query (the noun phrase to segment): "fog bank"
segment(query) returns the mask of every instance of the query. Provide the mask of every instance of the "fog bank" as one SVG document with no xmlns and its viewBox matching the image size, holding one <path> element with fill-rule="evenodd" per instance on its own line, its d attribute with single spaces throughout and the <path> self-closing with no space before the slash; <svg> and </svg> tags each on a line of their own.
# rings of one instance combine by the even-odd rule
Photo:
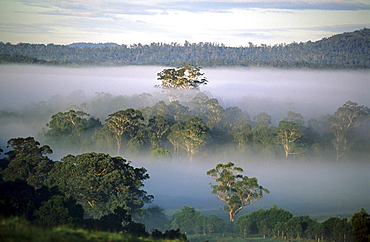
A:
<svg viewBox="0 0 370 242">
<path fill-rule="evenodd" d="M 202 70 L 209 81 L 208 85 L 201 87 L 201 91 L 205 92 L 212 97 L 217 98 L 224 107 L 233 106 L 238 106 L 249 113 L 252 117 L 261 112 L 266 112 L 270 114 L 274 121 L 280 120 L 289 110 L 301 113 L 306 120 L 312 117 L 317 117 L 332 113 L 339 107 L 349 100 L 356 102 L 363 105 L 370 106 L 370 100 L 368 92 L 370 88 L 369 71 L 325 70 L 316 71 L 310 70 L 293 70 L 246 68 L 205 68 Z M 38 66 L 16 65 L 0 65 L 0 72 L 1 96 L 0 109 L 9 108 L 18 108 L 27 103 L 32 102 L 48 101 L 53 95 L 60 95 L 66 97 L 73 92 L 80 90 L 85 94 L 87 98 L 91 97 L 96 93 L 104 92 L 119 95 L 129 96 L 135 94 L 160 92 L 153 85 L 160 84 L 155 75 L 165 67 L 155 66 L 94 67 L 88 68 L 73 68 Z"/>
<path fill-rule="evenodd" d="M 269 189 L 271 193 L 267 195 L 258 202 L 243 209 L 244 214 L 260 208 L 269 208 L 273 203 L 298 215 L 315 213 L 330 214 L 330 216 L 348 216 L 363 207 L 370 212 L 370 195 L 367 188 L 370 187 L 370 164 L 362 164 L 351 161 L 340 163 L 332 161 L 320 161 L 284 160 L 268 161 L 242 157 L 232 160 L 228 158 L 209 157 L 202 160 L 195 160 L 191 163 L 187 160 L 175 160 L 165 163 L 153 163 L 141 158 L 132 160 L 134 166 L 144 166 L 151 177 L 144 188 L 148 193 L 155 196 L 154 203 L 169 210 L 177 210 L 186 205 L 222 216 L 228 216 L 223 210 L 224 203 L 220 201 L 212 194 L 209 184 L 213 180 L 205 174 L 218 163 L 233 162 L 244 169 L 244 175 L 258 178 L 261 185 Z M 306 122 L 313 117 L 317 118 L 323 115 L 332 114 L 349 99 L 361 105 L 370 106 L 369 92 L 370 88 L 369 71 L 352 71 L 334 70 L 327 71 L 238 68 L 206 68 L 202 70 L 209 81 L 208 85 L 202 86 L 200 90 L 217 99 L 223 107 L 238 106 L 252 117 L 261 112 L 270 114 L 275 124 L 286 116 L 287 111 L 301 112 Z M 75 105 L 79 106 L 95 97 L 97 93 L 109 93 L 113 95 L 131 96 L 136 94 L 161 92 L 153 86 L 159 83 L 156 74 L 165 68 L 158 66 L 140 66 L 73 68 L 18 65 L 0 65 L 0 110 L 16 110 L 20 113 L 28 112 L 23 107 L 31 102 L 36 103 L 44 101 L 51 103 L 62 98 L 70 106 Z M 2 124 L 0 128 L 0 146 L 4 149 L 9 138 L 35 136 L 56 112 L 68 110 L 58 110 L 53 113 L 49 110 L 50 106 L 39 104 L 37 111 L 43 114 L 35 115 L 33 120 L 27 119 L 28 115 L 13 118 L 12 113 L 1 119 L 6 121 L 6 125 Z M 102 110 L 103 117 L 111 111 Z"/>
<path fill-rule="evenodd" d="M 257 177 L 260 185 L 269 189 L 270 193 L 266 195 L 257 202 L 244 208 L 240 214 L 249 213 L 260 208 L 269 209 L 274 203 L 296 215 L 305 215 L 309 214 L 318 219 L 325 219 L 332 216 L 348 217 L 362 207 L 370 211 L 370 195 L 367 191 L 370 184 L 370 177 L 367 173 L 370 169 L 370 164 L 353 162 L 347 163 L 340 163 L 333 161 L 300 161 L 294 160 L 290 161 L 282 160 L 269 161 L 259 160 L 250 160 L 246 157 L 235 160 L 198 160 L 194 162 L 174 161 L 160 165 L 142 161 L 134 161 L 133 165 L 146 167 L 151 177 L 145 184 L 144 189 L 149 193 L 155 195 L 154 204 L 161 206 L 171 211 L 178 210 L 185 206 L 192 206 L 206 214 L 215 213 L 219 216 L 224 216 L 227 220 L 227 212 L 223 211 L 224 202 L 220 201 L 217 196 L 211 193 L 210 182 L 215 182 L 205 172 L 215 167 L 217 163 L 226 163 L 231 161 L 237 166 L 244 168 L 243 174 L 252 177 Z"/>
</svg>

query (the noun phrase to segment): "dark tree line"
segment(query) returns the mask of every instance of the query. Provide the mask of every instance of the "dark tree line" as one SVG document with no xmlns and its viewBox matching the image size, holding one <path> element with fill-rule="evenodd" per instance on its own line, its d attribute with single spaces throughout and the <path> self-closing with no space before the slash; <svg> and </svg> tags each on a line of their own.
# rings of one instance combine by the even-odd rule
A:
<svg viewBox="0 0 370 242">
<path fill-rule="evenodd" d="M 99 47 L 95 45 L 71 45 L 37 44 L 21 43 L 14 45 L 7 43 L 0 42 L 0 63 L 13 62 L 27 63 L 72 64 L 122 65 L 143 64 L 162 64 L 171 65 L 185 63 L 189 63 L 204 66 L 265 66 L 282 67 L 335 68 L 368 68 L 370 64 L 369 56 L 370 52 L 370 30 L 366 28 L 352 32 L 340 34 L 314 42 L 309 41 L 304 43 L 278 44 L 271 46 L 262 44 L 258 46 L 251 43 L 241 47 L 228 47 L 222 44 L 210 43 L 190 43 L 186 41 L 182 44 L 176 43 L 153 43 L 148 45 L 138 44 L 117 46 L 112 44 Z"/>
<path fill-rule="evenodd" d="M 302 216 L 295 216 L 290 212 L 278 207 L 274 204 L 270 209 L 260 209 L 251 213 L 242 215 L 237 218 L 234 226 L 228 225 L 221 219 L 214 215 L 206 217 L 192 207 L 185 206 L 174 214 L 171 223 L 172 229 L 180 229 L 188 234 L 221 236 L 226 235 L 231 235 L 235 237 L 241 237 L 245 238 L 257 236 L 265 238 L 275 238 L 287 240 L 298 240 L 303 239 L 317 241 L 334 241 L 338 242 L 353 241 L 369 241 L 370 237 L 370 216 L 363 208 L 358 212 L 354 213 L 349 220 L 345 218 L 332 217 L 320 223 L 306 215 Z"/>
<path fill-rule="evenodd" d="M 33 222 L 38 225 L 48 227 L 63 226 L 93 230 L 119 232 L 145 237 L 151 236 L 148 232 L 155 231 L 151 238 L 156 239 L 175 239 L 186 240 L 185 236 L 178 230 L 168 230 L 162 233 L 167 227 L 168 221 L 165 216 L 163 210 L 155 206 L 145 209 L 143 205 L 152 201 L 154 197 L 142 189 L 144 180 L 149 179 L 145 168 L 133 168 L 129 162 L 120 157 L 112 157 L 108 154 L 98 153 L 86 153 L 75 156 L 67 155 L 59 161 L 53 161 L 47 155 L 53 152 L 48 145 L 41 146 L 32 136 L 27 138 L 16 138 L 8 140 L 8 148 L 12 149 L 5 153 L 5 157 L 0 160 L 0 217 L 7 217 L 17 216 Z M 139 221 L 148 223 L 148 228 Z"/>
</svg>

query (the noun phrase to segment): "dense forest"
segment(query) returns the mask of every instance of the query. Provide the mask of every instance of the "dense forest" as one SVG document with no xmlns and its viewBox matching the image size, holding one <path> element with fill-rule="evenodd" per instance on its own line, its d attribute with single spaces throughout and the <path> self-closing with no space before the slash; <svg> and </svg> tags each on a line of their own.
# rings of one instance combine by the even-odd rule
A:
<svg viewBox="0 0 370 242">
<path fill-rule="evenodd" d="M 227 157 L 231 159 L 242 156 L 257 157 L 267 160 L 281 159 L 330 160 L 346 161 L 357 160 L 369 161 L 370 138 L 369 108 L 351 101 L 346 102 L 334 112 L 317 119 L 313 118 L 305 120 L 300 113 L 289 111 L 284 118 L 277 123 L 272 123 L 269 113 L 262 112 L 252 117 L 238 107 L 222 107 L 216 98 L 209 98 L 205 93 L 187 89 L 189 95 L 182 96 L 183 101 L 169 101 L 167 93 L 153 95 L 146 93 L 131 96 L 116 96 L 105 93 L 99 93 L 90 100 L 86 101 L 83 92 L 74 92 L 68 101 L 55 96 L 50 102 L 30 103 L 24 112 L 2 110 L 0 117 L 3 127 L 12 127 L 26 125 L 38 130 L 37 139 L 44 143 L 49 144 L 58 155 L 68 152 L 77 153 L 93 151 L 132 157 L 136 156 L 157 158 L 161 160 L 184 158 L 190 160 L 215 157 Z M 82 102 L 71 106 L 70 100 Z"/>
<path fill-rule="evenodd" d="M 153 94 L 145 93 L 128 96 L 99 93 L 87 99 L 82 91 L 76 91 L 65 99 L 56 95 L 46 102 L 31 103 L 19 110 L 0 110 L 0 122 L 3 127 L 16 129 L 18 124 L 26 124 L 34 129 L 36 136 L 12 138 L 5 143 L 0 144 L 2 156 L 0 160 L 0 215 L 6 218 L 1 220 L 0 239 L 10 240 L 18 237 L 8 231 L 16 231 L 14 224 L 30 221 L 40 228 L 53 228 L 59 226 L 95 231 L 120 232 L 120 236 L 138 236 L 150 239 L 169 239 L 186 240 L 188 235 L 232 236 L 241 237 L 259 236 L 290 240 L 297 239 L 336 241 L 365 241 L 369 239 L 370 229 L 370 216 L 363 208 L 348 218 L 332 217 L 320 222 L 307 216 L 295 216 L 290 212 L 275 205 L 268 209 L 260 209 L 251 213 L 238 216 L 234 222 L 227 222 L 213 214 L 206 216 L 192 207 L 186 206 L 169 217 L 161 207 L 148 205 L 156 198 L 144 190 L 144 181 L 151 179 L 146 168 L 133 166 L 125 157 L 145 159 L 153 164 L 164 165 L 177 162 L 199 163 L 217 157 L 222 160 L 236 159 L 244 157 L 280 162 L 285 160 L 310 162 L 316 160 L 331 160 L 332 164 L 349 163 L 356 161 L 368 162 L 370 153 L 370 108 L 349 100 L 335 111 L 320 118 L 307 120 L 298 112 L 289 111 L 284 118 L 273 124 L 271 116 L 265 112 L 252 116 L 237 106 L 223 107 L 218 100 L 200 91 L 198 87 L 208 82 L 198 66 L 186 65 L 171 69 L 165 69 L 157 74 L 161 84 L 157 86 L 159 91 Z M 56 159 L 49 158 L 56 153 Z"/>
<path fill-rule="evenodd" d="M 14 44 L 0 42 L 0 63 L 30 63 L 60 65 L 146 65 L 150 64 L 161 65 L 179 65 L 183 63 L 189 63 L 204 66 L 263 66 L 289 68 L 300 68 L 329 69 L 348 68 L 361 69 L 370 67 L 370 29 L 366 29 L 336 35 L 313 42 L 309 41 L 302 43 L 278 44 L 271 46 L 262 44 L 258 46 L 252 43 L 239 47 L 229 47 L 222 44 L 212 43 L 190 43 L 186 40 L 184 44 L 174 43 L 155 43 L 149 44 L 117 45 L 113 43 L 102 44 L 78 43 L 67 45 L 18 43 Z"/>
</svg>

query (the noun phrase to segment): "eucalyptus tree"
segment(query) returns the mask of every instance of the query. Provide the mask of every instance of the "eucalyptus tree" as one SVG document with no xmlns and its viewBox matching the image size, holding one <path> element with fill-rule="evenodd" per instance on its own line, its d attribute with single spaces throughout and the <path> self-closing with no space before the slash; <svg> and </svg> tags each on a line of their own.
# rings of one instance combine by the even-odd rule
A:
<svg viewBox="0 0 370 242">
<path fill-rule="evenodd" d="M 120 155 L 120 151 L 122 144 L 122 137 L 125 132 L 130 132 L 131 135 L 134 134 L 138 127 L 140 126 L 143 121 L 143 117 L 141 112 L 132 108 L 128 108 L 130 109 L 122 110 L 118 111 L 112 114 L 109 114 L 107 119 L 106 120 L 106 124 L 109 128 L 109 129 L 114 135 L 116 141 L 117 147 L 117 155 Z"/>
<path fill-rule="evenodd" d="M 156 115 L 149 119 L 148 124 L 148 129 L 155 134 L 155 144 L 153 141 L 152 144 L 153 148 L 159 148 L 162 141 L 166 133 L 168 133 L 170 129 L 170 124 L 167 120 L 163 115 Z"/>
<path fill-rule="evenodd" d="M 253 135 L 252 134 L 253 147 L 257 152 L 261 154 L 263 153 L 270 156 L 275 154 L 274 153 L 275 147 L 276 145 L 274 141 L 275 134 L 276 130 L 276 127 L 272 126 L 271 121 L 271 117 L 268 113 L 262 112 L 252 118 L 252 121 L 254 126 L 252 131 Z"/>
<path fill-rule="evenodd" d="M 206 144 L 207 140 L 207 132 L 208 128 L 207 128 L 205 123 L 200 118 L 196 117 L 195 117 L 191 119 L 183 126 L 183 128 L 180 132 L 180 145 L 187 153 L 187 154 L 192 162 L 193 157 L 200 152 L 201 148 Z"/>
<path fill-rule="evenodd" d="M 244 147 L 249 144 L 253 133 L 252 134 L 252 129 L 248 121 L 246 119 L 243 124 L 233 126 L 233 127 L 231 130 L 231 135 L 233 136 L 234 140 L 234 142 L 238 145 L 236 146 L 240 149 Z"/>
<path fill-rule="evenodd" d="M 355 102 L 347 101 L 343 106 L 338 108 L 334 115 L 329 118 L 328 121 L 330 126 L 330 130 L 331 130 L 335 137 L 332 142 L 336 151 L 336 159 L 338 160 L 342 158 L 348 151 L 349 147 L 349 142 L 348 136 L 350 131 L 360 126 L 366 122 L 370 119 L 370 110 L 367 106 L 359 105 Z"/>
<path fill-rule="evenodd" d="M 102 125 L 99 119 L 96 119 L 92 117 L 89 118 L 89 114 L 82 111 L 71 110 L 67 112 L 59 112 L 52 116 L 51 120 L 46 124 L 49 129 L 45 133 L 46 138 L 47 136 L 47 141 L 56 146 L 60 146 L 71 149 L 75 150 L 80 148 L 84 145 L 89 142 L 93 132 L 102 127 Z"/>
<path fill-rule="evenodd" d="M 143 181 L 150 178 L 145 168 L 135 168 L 130 164 L 131 162 L 119 157 L 111 157 L 110 155 L 101 153 L 84 153 L 76 156 L 70 155 L 63 157 L 61 161 L 55 163 L 54 167 L 49 173 L 50 179 L 47 186 L 57 186 L 62 193 L 77 200 L 83 207 L 87 213 L 95 218 L 99 218 L 114 211 L 117 207 L 121 207 L 127 210 L 132 214 L 137 210 L 142 208 L 144 203 L 150 203 L 153 197 L 140 188 L 144 186 Z"/>
<path fill-rule="evenodd" d="M 174 154 L 178 155 L 180 150 L 180 142 L 182 135 L 182 130 L 184 129 L 184 125 L 183 125 L 179 122 L 177 123 L 176 123 L 170 127 L 170 132 L 167 136 L 168 141 L 169 140 L 173 147 L 173 150 Z"/>
<path fill-rule="evenodd" d="M 161 84 L 156 86 L 157 87 L 162 88 L 168 91 L 168 97 L 171 102 L 179 99 L 181 93 L 175 91 L 182 90 L 198 89 L 200 85 L 205 85 L 209 82 L 205 76 L 204 78 L 204 74 L 200 71 L 202 68 L 194 65 L 186 64 L 185 65 L 175 68 L 164 69 L 156 75 L 158 76 L 157 80 L 161 81 Z"/>
<path fill-rule="evenodd" d="M 230 222 L 235 222 L 235 217 L 244 207 L 253 203 L 257 201 L 264 196 L 264 193 L 269 193 L 268 189 L 263 187 L 258 184 L 258 179 L 255 177 L 250 178 L 241 174 L 244 170 L 240 167 L 235 167 L 234 163 L 230 162 L 226 164 L 221 163 L 216 165 L 216 167 L 206 172 L 210 176 L 216 181 L 217 185 L 210 184 L 212 189 L 212 193 L 217 195 L 218 198 L 226 203 L 224 209 L 228 212 L 229 216 Z"/>
<path fill-rule="evenodd" d="M 298 143 L 298 140 L 302 137 L 303 133 L 302 125 L 300 123 L 296 123 L 292 121 L 289 121 L 283 120 L 279 122 L 279 126 L 277 127 L 276 136 L 276 141 L 277 143 L 282 145 L 284 149 L 286 159 L 290 155 L 296 155 L 301 153 L 301 150 Z"/>
<path fill-rule="evenodd" d="M 37 189 L 41 187 L 46 179 L 47 179 L 48 173 L 52 168 L 54 163 L 47 155 L 53 152 L 49 146 L 45 145 L 41 146 L 39 142 L 32 137 L 25 138 L 13 138 L 8 141 L 8 147 L 14 148 L 5 154 L 9 156 L 4 159 L 7 164 L 6 168 L 2 172 L 3 177 L 4 181 L 26 180 L 29 185 L 31 185 Z"/>
<path fill-rule="evenodd" d="M 262 126 L 262 125 L 269 126 L 271 125 L 271 116 L 268 114 L 264 112 L 263 112 L 253 117 L 252 121 L 254 122 L 255 127 Z"/>
<path fill-rule="evenodd" d="M 216 125 L 225 117 L 225 112 L 224 108 L 220 105 L 219 104 L 218 100 L 214 98 L 210 99 L 206 102 L 206 104 L 208 109 L 206 113 L 205 114 L 209 121 Z"/>
<path fill-rule="evenodd" d="M 169 122 L 187 122 L 190 118 L 194 117 L 190 114 L 189 110 L 189 107 L 183 105 L 178 101 L 172 101 L 168 106 L 168 118 Z"/>
<path fill-rule="evenodd" d="M 359 212 L 354 213 L 351 217 L 352 231 L 353 236 L 355 237 L 355 241 L 369 241 L 370 239 L 370 216 L 366 211 L 364 208 L 361 208 Z"/>
</svg>

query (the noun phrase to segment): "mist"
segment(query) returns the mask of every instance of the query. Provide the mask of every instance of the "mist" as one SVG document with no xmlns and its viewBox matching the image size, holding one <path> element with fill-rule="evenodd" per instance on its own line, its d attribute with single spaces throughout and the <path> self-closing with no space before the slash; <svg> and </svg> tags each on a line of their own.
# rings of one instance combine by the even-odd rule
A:
<svg viewBox="0 0 370 242">
<path fill-rule="evenodd" d="M 268 112 L 275 121 L 281 119 L 289 110 L 301 113 L 306 120 L 335 112 L 335 110 L 349 100 L 353 101 L 366 106 L 370 106 L 370 99 L 367 92 L 370 88 L 369 77 L 369 71 L 327 70 L 294 70 L 247 68 L 204 68 L 202 71 L 209 80 L 209 84 L 200 88 L 211 97 L 217 98 L 223 107 L 237 106 L 248 112 L 252 117 L 261 112 Z M 166 67 L 156 66 L 93 67 L 83 68 L 76 68 L 18 65 L 1 65 L 0 70 L 1 75 L 0 80 L 1 87 L 0 92 L 1 100 L 0 109 L 18 109 L 31 102 L 49 101 L 51 97 L 59 95 L 65 98 L 75 91 L 82 91 L 87 98 L 91 98 L 97 93 L 109 93 L 113 95 L 119 95 L 130 96 L 135 94 L 160 92 L 154 86 L 159 83 L 156 74 Z"/>
<path fill-rule="evenodd" d="M 243 174 L 252 177 L 257 177 L 260 185 L 271 191 L 258 201 L 245 207 L 239 214 L 249 213 L 261 208 L 268 209 L 274 204 L 297 215 L 308 215 L 319 220 L 323 220 L 332 217 L 349 217 L 361 208 L 370 209 L 370 195 L 367 191 L 370 184 L 368 173 L 370 169 L 370 164 L 353 161 L 349 163 L 340 163 L 332 161 L 288 161 L 281 159 L 271 161 L 251 159 L 247 157 L 241 157 L 237 159 L 217 159 L 217 158 L 183 162 L 173 161 L 169 163 L 160 165 L 138 160 L 133 163 L 147 168 L 151 178 L 146 183 L 144 189 L 150 194 L 155 194 L 154 204 L 164 207 L 170 214 L 186 205 L 193 207 L 207 215 L 215 214 L 227 221 L 227 214 L 223 209 L 225 203 L 219 200 L 216 195 L 212 194 L 209 184 L 215 181 L 206 175 L 207 171 L 215 167 L 217 163 L 226 163 L 231 161 L 244 169 Z"/>
<path fill-rule="evenodd" d="M 261 160 L 254 157 L 223 157 L 211 156 L 190 162 L 186 160 L 174 160 L 170 162 L 154 163 L 142 158 L 127 157 L 135 167 L 145 166 L 151 178 L 145 182 L 144 189 L 155 197 L 154 203 L 171 212 L 180 209 L 185 205 L 194 207 L 207 214 L 213 213 L 226 219 L 227 213 L 223 211 L 224 203 L 220 201 L 212 194 L 209 184 L 213 180 L 205 174 L 218 163 L 233 162 L 244 169 L 244 175 L 258 178 L 259 184 L 269 189 L 270 193 L 257 202 L 243 209 L 241 213 L 248 213 L 259 208 L 269 208 L 273 203 L 297 215 L 314 214 L 318 218 L 326 218 L 330 216 L 340 216 L 347 217 L 363 207 L 370 211 L 370 195 L 368 191 L 370 184 L 370 163 L 361 163 L 354 161 L 342 163 L 332 161 L 272 160 Z M 353 71 L 333 70 L 327 71 L 266 69 L 250 68 L 206 68 L 202 70 L 210 82 L 199 89 L 211 98 L 217 98 L 223 107 L 238 106 L 252 117 L 262 112 L 270 114 L 275 124 L 284 117 L 288 111 L 300 112 L 306 121 L 333 113 L 348 100 L 370 107 L 369 89 L 369 71 Z M 158 83 L 156 74 L 166 67 L 156 66 L 138 66 L 73 68 L 19 65 L 0 65 L 0 110 L 22 113 L 26 112 L 29 105 L 34 104 L 60 102 L 52 109 L 50 105 L 45 109 L 46 119 L 30 120 L 24 117 L 20 119 L 9 117 L 1 117 L 0 138 L 0 145 L 4 150 L 7 140 L 16 137 L 36 136 L 50 119 L 52 115 L 74 105 L 79 106 L 94 99 L 98 93 L 127 96 L 149 93 L 153 95 L 150 105 L 154 105 L 161 97 L 159 89 L 153 88 Z M 106 115 L 111 111 L 101 110 Z"/>
</svg>

